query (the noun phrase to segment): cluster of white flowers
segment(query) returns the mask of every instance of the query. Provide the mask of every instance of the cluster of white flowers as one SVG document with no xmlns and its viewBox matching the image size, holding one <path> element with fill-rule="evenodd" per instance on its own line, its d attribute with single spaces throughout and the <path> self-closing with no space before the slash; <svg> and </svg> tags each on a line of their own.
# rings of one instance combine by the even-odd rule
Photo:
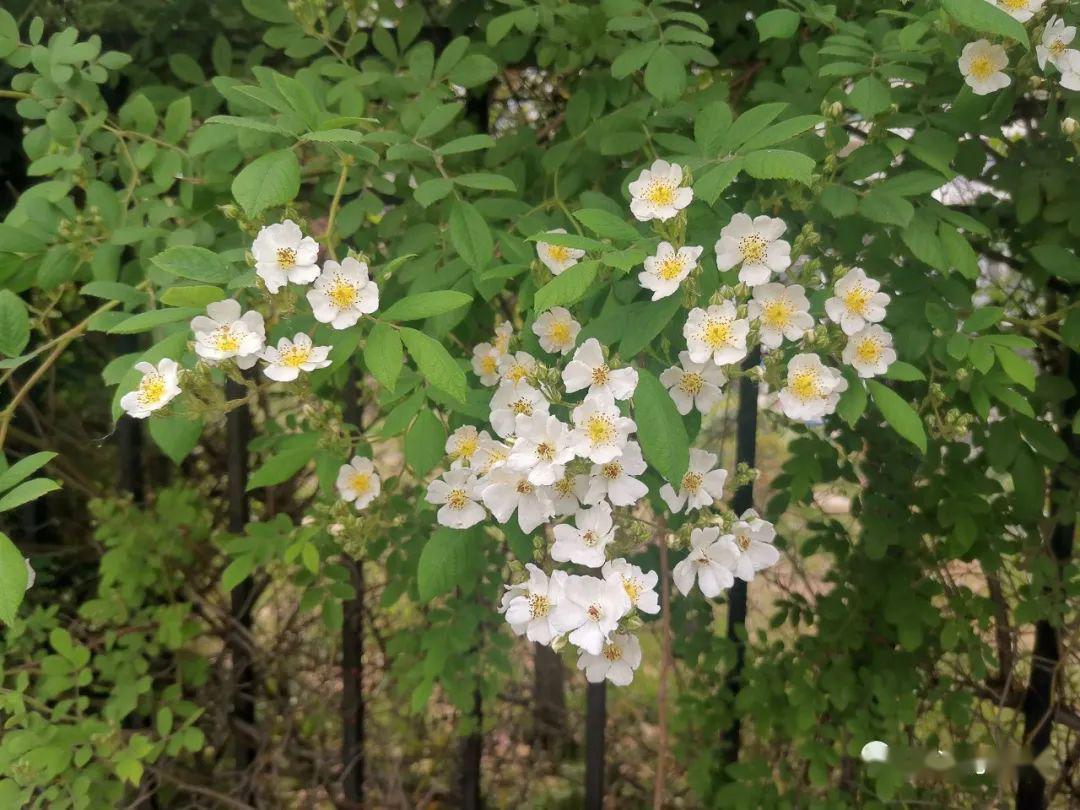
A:
<svg viewBox="0 0 1080 810">
<path fill-rule="evenodd" d="M 966 44 L 957 63 L 967 85 L 978 95 L 986 95 L 1009 86 L 1011 78 L 1005 71 L 1009 63 L 1005 48 L 983 38 Z M 1076 35 L 1076 27 L 1068 25 L 1056 15 L 1048 20 L 1043 30 L 1040 43 L 1035 47 L 1039 69 L 1045 71 L 1049 64 L 1058 71 L 1060 86 L 1070 90 L 1080 90 L 1080 50 L 1069 47 Z M 986 0 L 1005 11 L 1022 24 L 1034 19 L 1044 5 L 1045 0 Z"/>
</svg>

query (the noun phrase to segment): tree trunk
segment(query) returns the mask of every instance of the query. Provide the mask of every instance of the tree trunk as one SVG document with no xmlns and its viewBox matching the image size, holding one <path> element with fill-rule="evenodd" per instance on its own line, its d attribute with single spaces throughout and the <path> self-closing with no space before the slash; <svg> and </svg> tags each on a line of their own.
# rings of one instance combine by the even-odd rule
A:
<svg viewBox="0 0 1080 810">
<path fill-rule="evenodd" d="M 587 684 L 585 732 L 585 795 L 584 806 L 585 810 L 602 810 L 604 797 L 605 767 L 606 685 L 605 681 Z"/>
<path fill-rule="evenodd" d="M 481 767 L 483 740 L 482 735 L 482 696 L 478 687 L 474 692 L 473 716 L 476 728 L 461 743 L 461 764 L 462 768 L 460 784 L 462 810 L 482 810 L 483 806 L 481 791 Z"/>
<path fill-rule="evenodd" d="M 564 667 L 561 657 L 547 646 L 534 643 L 534 742 L 538 747 L 557 758 L 565 738 L 565 720 Z"/>
</svg>

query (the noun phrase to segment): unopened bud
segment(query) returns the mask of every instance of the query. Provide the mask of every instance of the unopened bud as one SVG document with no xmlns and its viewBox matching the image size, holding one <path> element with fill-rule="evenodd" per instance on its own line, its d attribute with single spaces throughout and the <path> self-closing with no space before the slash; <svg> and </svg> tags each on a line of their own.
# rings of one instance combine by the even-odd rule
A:
<svg viewBox="0 0 1080 810">
<path fill-rule="evenodd" d="M 1067 117 L 1061 121 L 1060 125 L 1062 133 L 1069 137 L 1071 137 L 1080 131 L 1080 123 L 1075 118 Z"/>
</svg>

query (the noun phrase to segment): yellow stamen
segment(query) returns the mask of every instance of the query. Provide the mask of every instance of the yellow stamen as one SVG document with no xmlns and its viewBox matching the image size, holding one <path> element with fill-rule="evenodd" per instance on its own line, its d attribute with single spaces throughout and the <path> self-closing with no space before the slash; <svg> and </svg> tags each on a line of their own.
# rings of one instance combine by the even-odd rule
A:
<svg viewBox="0 0 1080 810">
<path fill-rule="evenodd" d="M 551 606 L 550 600 L 546 596 L 539 594 L 530 594 L 528 599 L 529 603 L 530 613 L 533 618 L 539 618 L 547 616 L 550 612 Z"/>
<path fill-rule="evenodd" d="M 701 374 L 694 372 L 683 372 L 679 385 L 680 390 L 686 394 L 692 396 L 697 395 L 701 390 L 705 381 Z"/>
<path fill-rule="evenodd" d="M 353 474 L 349 481 L 349 486 L 359 495 L 364 495 L 371 489 L 371 477 L 368 473 L 360 472 Z"/>
<path fill-rule="evenodd" d="M 166 389 L 166 384 L 164 379 L 160 374 L 154 373 L 145 375 L 139 386 L 138 399 L 141 404 L 145 406 L 155 404 L 161 400 L 165 393 Z"/>
<path fill-rule="evenodd" d="M 306 347 L 294 345 L 280 353 L 280 364 L 290 368 L 299 368 L 309 360 L 311 353 L 311 349 Z"/>
<path fill-rule="evenodd" d="M 688 472 L 682 477 L 681 489 L 691 494 L 696 493 L 700 488 L 703 482 L 703 476 L 695 472 Z"/>
<path fill-rule="evenodd" d="M 711 319 L 706 322 L 703 332 L 702 339 L 713 350 L 726 346 L 731 340 L 733 333 L 732 324 L 730 320 L 719 320 Z"/>
<path fill-rule="evenodd" d="M 296 264 L 296 252 L 294 249 L 285 247 L 286 248 L 278 248 L 276 252 L 276 257 L 279 268 L 284 271 L 292 269 Z"/>
<path fill-rule="evenodd" d="M 629 598 L 632 606 L 636 606 L 642 590 L 642 585 L 633 579 L 622 577 L 622 582 L 624 590 Z"/>
<path fill-rule="evenodd" d="M 969 70 L 970 75 L 981 81 L 987 80 L 994 71 L 993 64 L 988 56 L 980 54 L 971 60 Z"/>
<path fill-rule="evenodd" d="M 673 204 L 675 197 L 675 188 L 669 182 L 665 181 L 653 180 L 651 184 L 645 193 L 645 197 L 649 202 L 658 207 L 669 206 Z"/>
<path fill-rule="evenodd" d="M 453 509 L 458 510 L 463 509 L 467 505 L 468 499 L 466 491 L 462 489 L 452 489 L 447 497 L 446 505 Z"/>
<path fill-rule="evenodd" d="M 557 321 L 551 324 L 549 334 L 549 338 L 557 345 L 565 345 L 571 341 L 571 329 L 570 324 L 564 321 Z"/>
<path fill-rule="evenodd" d="M 603 648 L 602 654 L 608 661 L 613 662 L 620 660 L 622 657 L 622 650 L 616 644 L 606 644 Z"/>
<path fill-rule="evenodd" d="M 760 235 L 754 234 L 749 234 L 739 239 L 739 249 L 745 263 L 750 264 L 759 264 L 763 262 L 767 254 L 768 243 Z"/>
<path fill-rule="evenodd" d="M 359 290 L 356 285 L 347 280 L 342 277 L 337 277 L 327 291 L 327 295 L 333 305 L 339 309 L 346 309 L 356 304 Z"/>
<path fill-rule="evenodd" d="M 873 338 L 864 338 L 857 346 L 855 350 L 855 357 L 861 363 L 866 364 L 875 363 L 879 360 L 883 353 L 883 348 L 881 344 Z"/>
<path fill-rule="evenodd" d="M 864 316 L 869 305 L 869 301 L 872 295 L 871 291 L 862 285 L 857 285 L 845 293 L 842 300 L 846 308 L 853 313 L 862 316 Z"/>
<path fill-rule="evenodd" d="M 222 352 L 235 352 L 239 350 L 240 346 L 240 340 L 232 331 L 229 327 L 220 327 L 214 334 L 212 339 L 214 348 Z"/>
<path fill-rule="evenodd" d="M 595 414 L 590 416 L 586 424 L 586 434 L 593 445 L 600 445 L 609 444 L 613 442 L 616 436 L 616 431 L 613 423 L 607 416 L 600 414 Z"/>
<path fill-rule="evenodd" d="M 553 261 L 557 263 L 564 263 L 570 259 L 571 257 L 570 249 L 564 246 L 558 245 L 553 245 L 549 244 L 547 247 L 548 257 Z"/>
<path fill-rule="evenodd" d="M 677 254 L 662 260 L 656 271 L 656 275 L 662 280 L 667 281 L 671 281 L 681 274 L 683 270 L 683 263 Z"/>
<path fill-rule="evenodd" d="M 794 306 L 786 299 L 774 299 L 766 303 L 763 307 L 761 318 L 762 322 L 771 329 L 783 329 L 789 321 L 795 310 Z"/>
<path fill-rule="evenodd" d="M 820 397 L 819 388 L 819 376 L 817 371 L 813 369 L 805 369 L 795 372 L 789 380 L 788 387 L 797 398 L 801 400 L 806 401 Z"/>
</svg>

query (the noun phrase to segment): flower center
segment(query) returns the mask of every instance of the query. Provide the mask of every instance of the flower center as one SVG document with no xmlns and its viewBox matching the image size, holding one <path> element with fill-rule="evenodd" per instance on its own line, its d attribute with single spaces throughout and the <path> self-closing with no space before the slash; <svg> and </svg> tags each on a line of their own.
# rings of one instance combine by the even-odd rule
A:
<svg viewBox="0 0 1080 810">
<path fill-rule="evenodd" d="M 554 483 L 555 490 L 560 497 L 569 497 L 573 492 L 573 487 L 574 483 L 570 476 L 565 476 Z"/>
<path fill-rule="evenodd" d="M 739 240 L 739 249 L 742 255 L 744 262 L 748 264 L 759 264 L 763 262 L 767 253 L 768 244 L 759 234 L 750 234 L 743 237 Z"/>
<path fill-rule="evenodd" d="M 369 490 L 371 485 L 371 479 L 369 473 L 357 472 L 350 478 L 350 487 L 360 495 L 366 494 Z"/>
<path fill-rule="evenodd" d="M 465 490 L 459 488 L 450 490 L 445 503 L 453 509 L 458 510 L 464 509 L 468 501 L 468 496 Z"/>
<path fill-rule="evenodd" d="M 493 374 L 497 371 L 498 363 L 497 358 L 490 354 L 482 357 L 480 365 L 482 372 L 485 374 Z"/>
<path fill-rule="evenodd" d="M 730 342 L 733 332 L 730 320 L 710 320 L 706 323 L 703 333 L 703 341 L 713 350 L 726 346 Z"/>
<path fill-rule="evenodd" d="M 296 252 L 293 248 L 284 247 L 276 249 L 276 257 L 279 268 L 284 271 L 288 271 L 294 267 L 296 263 Z"/>
<path fill-rule="evenodd" d="M 529 369 L 527 366 L 521 363 L 515 362 L 510 367 L 506 373 L 505 377 L 515 384 L 521 382 L 527 376 Z"/>
<path fill-rule="evenodd" d="M 1048 47 L 1048 51 L 1056 57 L 1060 57 L 1066 50 L 1066 43 L 1060 39 L 1055 39 Z"/>
<path fill-rule="evenodd" d="M 1028 4 L 1028 0 L 1001 0 L 1002 5 L 1013 11 L 1017 11 L 1026 9 Z"/>
<path fill-rule="evenodd" d="M 856 348 L 855 353 L 856 359 L 865 364 L 876 363 L 880 358 L 883 352 L 881 344 L 877 341 L 871 338 L 866 338 L 860 342 Z"/>
<path fill-rule="evenodd" d="M 587 608 L 586 612 L 590 620 L 597 622 L 603 617 L 603 611 L 600 605 L 594 603 Z"/>
<path fill-rule="evenodd" d="M 452 454 L 453 459 L 471 459 L 478 448 L 478 442 L 475 436 L 467 436 L 459 440 Z"/>
<path fill-rule="evenodd" d="M 594 414 L 588 418 L 586 425 L 586 434 L 593 445 L 600 445 L 609 444 L 614 441 L 616 434 L 615 428 L 610 418 L 602 414 Z"/>
<path fill-rule="evenodd" d="M 327 295 L 333 305 L 339 309 L 346 309 L 356 304 L 358 296 L 358 289 L 356 285 L 341 277 L 337 277 L 332 284 L 327 292 Z"/>
<path fill-rule="evenodd" d="M 592 370 L 592 381 L 593 385 L 600 386 L 605 385 L 608 383 L 610 376 L 610 369 L 606 364 L 602 364 Z"/>
<path fill-rule="evenodd" d="M 871 293 L 868 289 L 860 285 L 852 288 L 843 296 L 843 301 L 848 310 L 855 314 L 862 316 L 865 315 L 868 306 Z"/>
<path fill-rule="evenodd" d="M 736 534 L 734 538 L 737 545 L 742 551 L 746 551 L 749 547 L 751 541 L 749 536 L 745 534 Z"/>
<path fill-rule="evenodd" d="M 551 340 L 557 344 L 567 344 L 571 339 L 571 327 L 566 321 L 557 321 L 552 324 L 550 329 L 549 336 Z"/>
<path fill-rule="evenodd" d="M 516 491 L 522 495 L 528 495 L 533 493 L 534 487 L 525 479 L 521 479 L 516 486 Z"/>
<path fill-rule="evenodd" d="M 700 566 L 709 565 L 711 561 L 705 552 L 699 552 L 699 556 L 694 559 L 694 563 Z"/>
<path fill-rule="evenodd" d="M 675 189 L 669 182 L 665 182 L 654 180 L 648 189 L 645 194 L 645 199 L 655 206 L 670 206 L 674 202 L 675 194 Z"/>
<path fill-rule="evenodd" d="M 601 473 L 603 477 L 609 480 L 614 480 L 619 478 L 622 474 L 623 470 L 620 462 L 616 461 L 612 461 L 602 466 Z"/>
<path fill-rule="evenodd" d="M 548 442 L 541 442 L 536 445 L 535 454 L 540 460 L 549 462 L 553 460 L 555 456 L 556 450 L 555 446 Z"/>
<path fill-rule="evenodd" d="M 796 371 L 789 380 L 788 387 L 797 398 L 803 401 L 819 398 L 819 377 L 817 371 L 811 369 Z"/>
<path fill-rule="evenodd" d="M 610 662 L 616 662 L 622 658 L 622 652 L 621 648 L 614 644 L 606 644 L 603 648 L 602 653 L 605 659 L 606 659 Z"/>
<path fill-rule="evenodd" d="M 682 376 L 679 383 L 679 388 L 685 393 L 692 396 L 698 394 L 701 390 L 704 384 L 704 380 L 701 374 L 694 372 L 683 372 Z"/>
<path fill-rule="evenodd" d="M 591 548 L 596 545 L 599 540 L 599 537 L 595 531 L 591 530 L 587 530 L 581 533 L 581 539 L 584 545 Z"/>
<path fill-rule="evenodd" d="M 659 278 L 665 281 L 671 281 L 680 275 L 683 270 L 683 263 L 677 254 L 667 258 L 662 261 L 657 269 L 656 274 Z"/>
<path fill-rule="evenodd" d="M 700 473 L 692 472 L 688 472 L 682 477 L 681 488 L 688 493 L 693 494 L 699 490 L 703 481 L 703 477 Z"/>
<path fill-rule="evenodd" d="M 529 603 L 530 613 L 533 618 L 541 618 L 547 616 L 551 609 L 551 604 L 549 599 L 545 596 L 540 594 L 532 593 L 529 597 Z"/>
<path fill-rule="evenodd" d="M 280 354 L 280 364 L 290 368 L 299 368 L 308 361 L 312 349 L 294 345 Z"/>
<path fill-rule="evenodd" d="M 240 341 L 238 337 L 229 326 L 224 326 L 215 331 L 212 341 L 214 348 L 222 352 L 237 352 L 240 347 Z"/>
<path fill-rule="evenodd" d="M 778 299 L 766 303 L 762 312 L 762 320 L 765 325 L 774 329 L 782 329 L 788 322 L 794 311 L 794 307 L 789 301 L 782 299 Z"/>
<path fill-rule="evenodd" d="M 637 580 L 629 578 L 623 577 L 622 582 L 624 590 L 628 597 L 632 605 L 636 606 L 639 597 L 643 589 L 641 584 Z"/>
<path fill-rule="evenodd" d="M 517 415 L 531 416 L 533 413 L 533 403 L 524 397 L 510 404 L 510 410 Z"/>
<path fill-rule="evenodd" d="M 548 257 L 557 263 L 561 263 L 565 262 L 571 258 L 570 249 L 564 246 L 558 245 L 552 245 L 548 244 Z"/>
<path fill-rule="evenodd" d="M 146 375 L 140 383 L 138 400 L 144 405 L 153 405 L 160 401 L 164 395 L 166 390 L 166 384 L 164 379 L 161 374 L 154 373 Z"/>
<path fill-rule="evenodd" d="M 979 80 L 987 80 L 994 71 L 993 66 L 989 57 L 985 55 L 978 55 L 971 60 L 969 72 L 973 76 Z"/>
</svg>

